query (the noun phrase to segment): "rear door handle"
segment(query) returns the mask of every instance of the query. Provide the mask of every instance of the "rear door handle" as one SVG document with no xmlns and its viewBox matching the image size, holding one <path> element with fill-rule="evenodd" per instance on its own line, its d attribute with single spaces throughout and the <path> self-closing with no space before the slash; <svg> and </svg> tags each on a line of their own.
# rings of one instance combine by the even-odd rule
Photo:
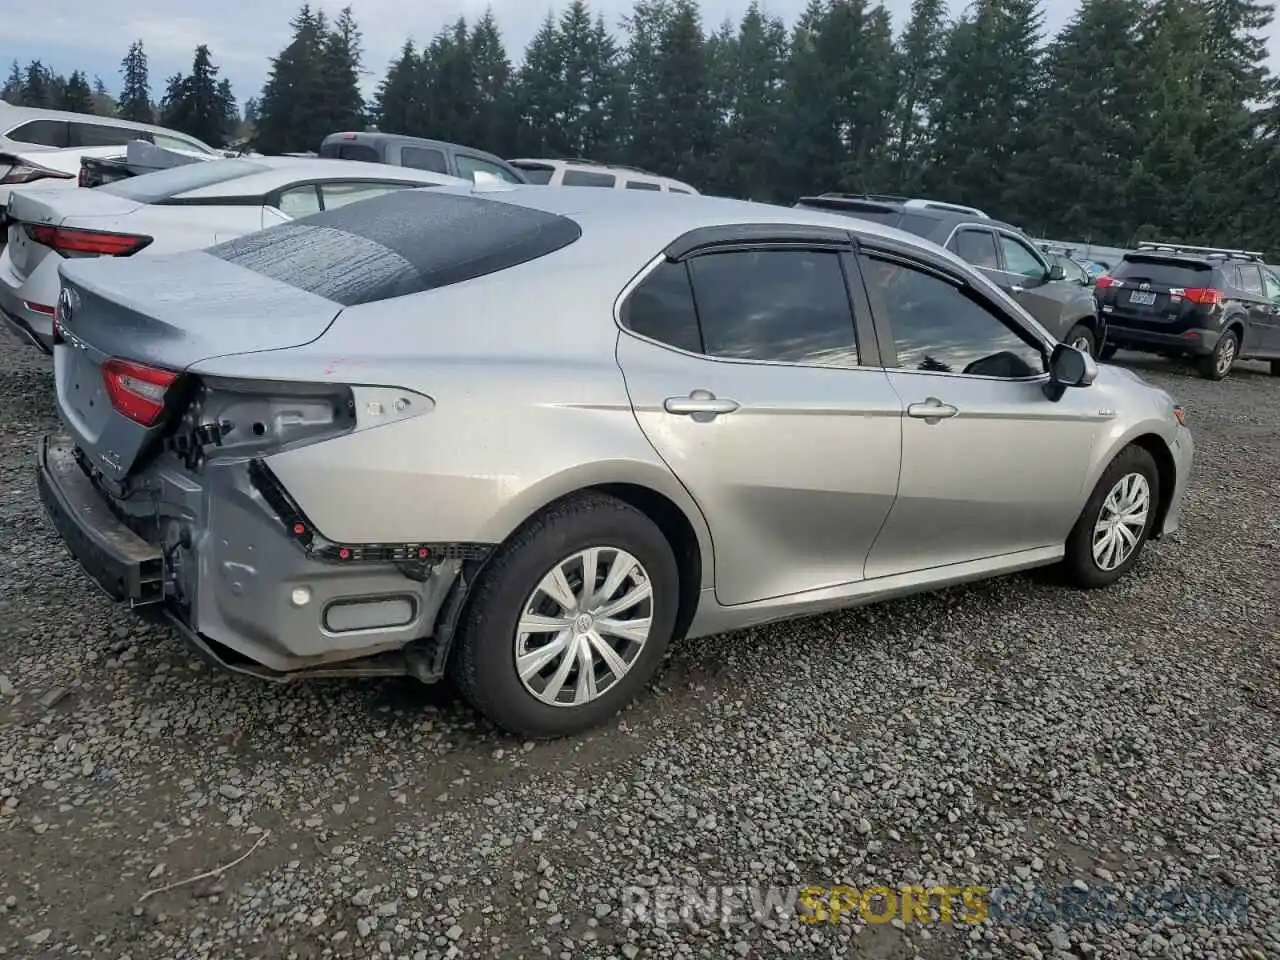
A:
<svg viewBox="0 0 1280 960">
<path fill-rule="evenodd" d="M 734 412 L 739 406 L 738 402 L 731 399 L 715 397 L 710 391 L 699 389 L 693 391 L 686 397 L 669 397 L 664 402 L 665 412 L 678 415 L 706 415 L 710 417 Z"/>
<path fill-rule="evenodd" d="M 935 397 L 929 397 L 926 401 L 910 404 L 907 408 L 908 416 L 919 419 L 923 419 L 930 424 L 937 423 L 939 420 L 956 416 L 959 411 L 956 406 L 943 402 Z"/>
</svg>

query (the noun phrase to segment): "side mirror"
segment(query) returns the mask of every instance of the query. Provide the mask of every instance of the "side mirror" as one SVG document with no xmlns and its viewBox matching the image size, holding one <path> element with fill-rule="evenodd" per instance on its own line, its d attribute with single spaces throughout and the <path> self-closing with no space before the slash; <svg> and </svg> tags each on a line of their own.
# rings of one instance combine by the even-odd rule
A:
<svg viewBox="0 0 1280 960">
<path fill-rule="evenodd" d="M 1063 343 L 1057 343 L 1050 356 L 1049 367 L 1050 380 L 1045 386 L 1045 393 L 1051 401 L 1058 402 L 1068 387 L 1087 387 L 1093 383 L 1097 375 L 1097 365 L 1092 357 L 1075 348 Z"/>
<path fill-rule="evenodd" d="M 1065 270 L 1061 265 L 1055 263 L 1049 267 L 1047 277 L 1047 282 L 1059 281 L 1065 279 Z"/>
</svg>

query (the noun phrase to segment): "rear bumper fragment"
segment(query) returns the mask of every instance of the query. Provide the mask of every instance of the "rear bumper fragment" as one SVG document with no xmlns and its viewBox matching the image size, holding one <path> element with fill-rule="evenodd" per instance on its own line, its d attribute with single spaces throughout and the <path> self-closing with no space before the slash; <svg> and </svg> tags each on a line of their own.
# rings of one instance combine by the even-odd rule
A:
<svg viewBox="0 0 1280 960">
<path fill-rule="evenodd" d="M 1221 331 L 1202 328 L 1196 328 L 1175 332 L 1160 332 L 1119 325 L 1112 319 L 1108 324 L 1107 343 L 1125 349 L 1160 352 L 1175 351 L 1199 356 L 1212 354 L 1221 336 Z M 1184 335 L 1189 331 L 1198 334 L 1195 338 Z"/>
<path fill-rule="evenodd" d="M 74 457 L 74 446 L 68 441 L 41 437 L 37 454 L 37 487 L 47 515 L 72 556 L 84 570 L 112 599 L 140 606 L 160 603 L 164 598 L 164 557 L 159 549 L 141 538 L 116 517 Z"/>
<path fill-rule="evenodd" d="M 0 319 L 21 338 L 32 344 L 46 354 L 51 354 L 52 334 L 46 338 L 29 322 L 0 307 Z"/>
</svg>

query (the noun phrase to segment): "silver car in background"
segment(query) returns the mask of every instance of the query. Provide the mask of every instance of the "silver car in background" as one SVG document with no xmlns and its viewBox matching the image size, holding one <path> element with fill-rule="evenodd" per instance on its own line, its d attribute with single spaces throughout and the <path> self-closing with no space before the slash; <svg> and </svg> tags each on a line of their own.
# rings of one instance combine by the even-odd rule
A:
<svg viewBox="0 0 1280 960">
<path fill-rule="evenodd" d="M 37 480 L 49 517 L 84 568 L 117 599 L 166 611 L 200 653 L 226 667 L 269 678 L 406 674 L 431 682 L 447 675 L 497 725 L 524 736 L 561 736 L 599 724 L 633 698 L 654 673 L 669 642 L 1051 564 L 1080 587 L 1106 586 L 1133 569 L 1146 540 L 1175 530 L 1194 450 L 1180 410 L 1166 393 L 1053 340 L 1013 299 L 952 254 L 909 233 L 836 215 L 705 197 L 518 186 L 400 191 L 257 232 L 199 252 L 64 262 L 54 349 L 58 402 L 66 433 L 41 442 Z"/>
</svg>

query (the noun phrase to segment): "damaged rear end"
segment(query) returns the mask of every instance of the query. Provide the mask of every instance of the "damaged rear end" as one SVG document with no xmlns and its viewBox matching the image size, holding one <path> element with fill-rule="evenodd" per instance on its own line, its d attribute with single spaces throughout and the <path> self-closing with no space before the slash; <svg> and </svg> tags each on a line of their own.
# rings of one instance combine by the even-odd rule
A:
<svg viewBox="0 0 1280 960">
<path fill-rule="evenodd" d="M 57 399 L 65 434 L 40 443 L 38 488 L 52 522 L 87 573 L 114 599 L 169 614 L 201 653 L 221 665 L 275 679 L 309 676 L 409 674 L 430 682 L 443 673 L 448 630 L 465 594 L 464 563 L 482 563 L 491 546 L 456 542 L 337 542 L 318 530 L 272 469 L 277 457 L 369 429 L 432 414 L 436 401 L 363 370 L 364 382 L 340 382 L 327 371 L 315 380 L 210 375 L 209 368 L 236 368 L 232 358 L 255 357 L 254 369 L 294 371 L 289 352 L 320 340 L 344 311 L 484 275 L 572 243 L 581 231 L 569 220 L 466 196 L 407 190 L 247 235 L 206 250 L 123 260 L 77 260 L 64 263 L 53 334 Z M 360 491 L 342 489 L 332 494 L 358 506 Z M 476 230 L 481 221 L 502 229 Z"/>
</svg>

